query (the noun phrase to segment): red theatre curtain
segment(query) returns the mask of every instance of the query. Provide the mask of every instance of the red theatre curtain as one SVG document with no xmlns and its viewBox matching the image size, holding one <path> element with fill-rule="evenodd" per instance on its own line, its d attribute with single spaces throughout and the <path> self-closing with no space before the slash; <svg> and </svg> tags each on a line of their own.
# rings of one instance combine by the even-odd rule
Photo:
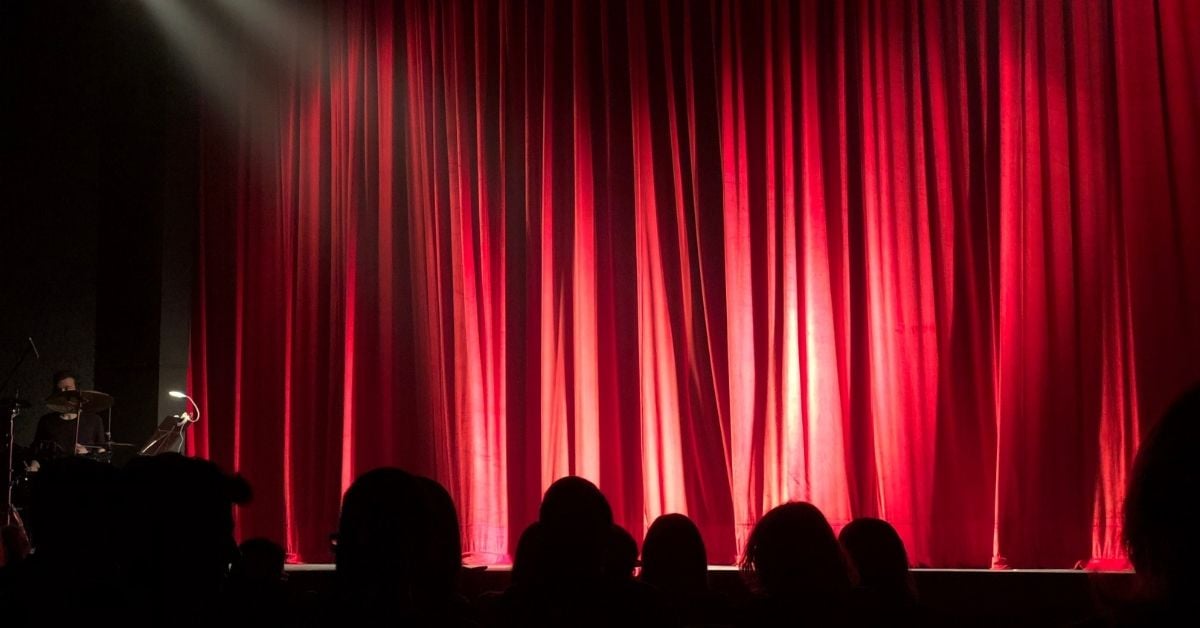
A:
<svg viewBox="0 0 1200 628">
<path fill-rule="evenodd" d="M 662 512 L 685 512 L 699 523 L 714 561 L 730 561 L 759 515 L 786 500 L 813 500 L 837 527 L 857 516 L 883 516 L 898 528 L 917 563 L 940 566 L 1068 567 L 1082 558 L 1119 559 L 1119 505 L 1139 435 L 1181 387 L 1200 376 L 1200 102 L 1200 4 L 1188 0 L 1066 2 L 852 1 L 842 2 L 356 2 L 321 4 L 312 29 L 274 51 L 268 67 L 248 66 L 236 96 L 216 102 L 204 145 L 200 258 L 190 381 L 207 417 L 192 433 L 192 450 L 247 475 L 257 496 L 238 516 L 240 534 L 280 537 L 301 560 L 324 561 L 342 490 L 357 474 L 378 465 L 399 465 L 442 481 L 457 499 L 466 549 L 479 561 L 503 561 L 551 480 L 570 473 L 591 478 L 608 494 L 619 522 L 637 535 Z"/>
</svg>

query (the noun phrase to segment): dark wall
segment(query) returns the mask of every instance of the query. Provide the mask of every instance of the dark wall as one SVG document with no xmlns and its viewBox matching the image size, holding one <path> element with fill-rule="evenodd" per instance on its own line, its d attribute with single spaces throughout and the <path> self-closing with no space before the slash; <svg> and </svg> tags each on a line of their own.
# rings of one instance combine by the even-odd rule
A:
<svg viewBox="0 0 1200 628">
<path fill-rule="evenodd" d="M 47 394 L 51 372 L 66 365 L 79 371 L 85 385 L 114 395 L 113 436 L 116 441 L 138 442 L 150 434 L 159 416 L 182 408 L 165 391 L 184 387 L 190 295 L 197 117 L 195 93 L 139 3 L 66 0 L 20 0 L 0 3 L 0 46 L 4 112 L 0 201 L 0 376 L 5 375 L 33 336 L 42 358 L 28 361 L 2 396 L 13 395 L 18 385 L 23 397 L 39 402 Z M 26 443 L 43 408 L 35 407 L 17 420 L 17 442 Z"/>
<path fill-rule="evenodd" d="M 94 384 L 96 321 L 96 263 L 99 215 L 99 138 L 93 123 L 80 104 L 94 100 L 93 57 L 82 53 L 96 47 L 96 33 L 87 26 L 96 13 L 94 5 L 83 5 L 60 16 L 27 2 L 4 3 L 0 15 L 3 97 L 3 166 L 0 170 L 0 203 L 3 207 L 0 237 L 0 367 L 6 375 L 27 345 L 26 336 L 35 339 L 42 358 L 35 362 L 32 356 L 1 396 L 13 395 L 19 387 L 22 398 L 42 398 L 48 393 L 52 371 L 61 366 L 77 369 L 86 385 Z M 32 437 L 32 417 L 24 416 L 17 422 L 18 441 Z"/>
</svg>

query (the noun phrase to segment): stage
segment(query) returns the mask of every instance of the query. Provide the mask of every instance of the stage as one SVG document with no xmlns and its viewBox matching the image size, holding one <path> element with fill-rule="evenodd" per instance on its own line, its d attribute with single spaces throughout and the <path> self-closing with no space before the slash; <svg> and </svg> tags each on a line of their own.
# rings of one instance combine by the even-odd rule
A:
<svg viewBox="0 0 1200 628">
<path fill-rule="evenodd" d="M 640 541 L 657 516 L 682 512 L 698 525 L 710 562 L 732 563 L 763 514 L 790 500 L 814 503 L 836 531 L 858 517 L 880 517 L 895 526 L 914 565 L 1040 569 L 1123 560 L 1122 507 L 1138 447 L 1179 392 L 1200 379 L 1200 247 L 1200 153 L 1194 71 L 1184 60 L 1200 58 L 1196 1 L 1111 3 L 671 2 L 87 3 L 4 2 L 14 74 L 16 130 L 4 257 L 9 315 L 0 322 L 0 366 L 11 369 L 35 340 L 38 349 L 1 393 L 43 401 L 51 373 L 63 367 L 112 399 L 111 442 L 145 443 L 163 419 L 189 408 L 171 389 L 196 399 L 185 450 L 247 480 L 255 499 L 237 509 L 235 537 L 273 539 L 319 579 L 344 492 L 361 474 L 386 465 L 431 478 L 447 488 L 456 506 L 464 551 L 481 562 L 508 561 L 551 483 L 567 474 L 588 478 L 606 495 L 615 521 Z M 1078 582 L 1082 572 L 924 571 L 927 597 L 997 582 Z M 31 444 L 42 409 L 34 406 L 12 422 L 13 441 Z M 254 20 L 243 11 L 260 4 L 274 17 Z M 116 466 L 137 449 L 120 446 Z"/>
<path fill-rule="evenodd" d="M 1111 602 L 1126 599 L 1134 584 L 1134 574 L 1128 571 L 939 569 L 912 569 L 912 574 L 922 602 L 952 625 L 993 626 L 1063 626 L 1098 615 Z M 462 593 L 474 600 L 486 593 L 503 591 L 510 582 L 511 570 L 510 566 L 465 567 L 461 580 Z M 286 569 L 289 589 L 296 594 L 325 592 L 331 588 L 334 576 L 334 564 L 289 564 Z M 710 565 L 709 578 L 711 588 L 733 600 L 744 598 L 748 593 L 738 569 L 727 565 Z"/>
</svg>

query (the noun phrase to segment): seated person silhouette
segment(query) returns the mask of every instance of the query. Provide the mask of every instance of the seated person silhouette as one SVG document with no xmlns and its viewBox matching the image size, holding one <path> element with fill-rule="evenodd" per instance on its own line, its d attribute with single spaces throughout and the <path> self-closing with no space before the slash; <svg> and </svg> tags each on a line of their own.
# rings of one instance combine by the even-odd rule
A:
<svg viewBox="0 0 1200 628">
<path fill-rule="evenodd" d="M 1195 570 L 1200 558 L 1200 537 L 1198 533 L 1193 498 L 1200 493 L 1200 467 L 1197 463 L 1197 452 L 1200 448 L 1200 384 L 1179 397 L 1144 438 L 1136 457 L 1124 507 L 1124 535 L 1129 554 L 1138 576 L 1142 598 L 1139 604 L 1118 614 L 1116 624 L 1135 626 L 1168 625 L 1192 625 L 1200 608 L 1200 579 Z"/>
<path fill-rule="evenodd" d="M 125 591 L 125 602 L 132 607 L 119 612 L 120 617 L 127 613 L 133 625 L 203 626 L 224 624 L 229 618 L 222 616 L 221 594 L 226 585 L 230 566 L 237 561 L 237 546 L 234 536 L 233 505 L 249 502 L 250 489 L 241 477 L 227 475 L 213 463 L 172 453 L 157 456 L 133 458 L 121 471 L 117 479 L 112 536 L 120 583 Z"/>
<path fill-rule="evenodd" d="M 26 509 L 26 524 L 35 552 L 0 571 L 0 614 L 4 626 L 64 625 L 94 622 L 107 614 L 111 604 L 120 597 L 114 581 L 115 558 L 107 542 L 111 531 L 108 525 L 111 520 L 110 499 L 115 473 L 111 466 L 83 458 L 64 458 L 46 462 L 31 483 L 29 502 Z"/>
<path fill-rule="evenodd" d="M 688 516 L 680 514 L 667 514 L 659 517 L 649 527 L 643 543 L 641 581 L 655 587 L 663 596 L 666 604 L 673 616 L 684 626 L 703 626 L 726 625 L 730 620 L 730 606 L 728 601 L 709 591 L 707 553 L 700 531 Z"/>
<path fill-rule="evenodd" d="M 384 625 L 471 626 L 477 623 L 470 605 L 457 591 L 462 555 L 459 525 L 453 502 L 444 488 L 433 480 L 413 475 L 396 468 L 380 468 L 365 473 L 354 482 L 344 495 L 337 536 L 336 555 L 337 595 L 331 620 L 338 625 Z"/>
<path fill-rule="evenodd" d="M 840 626 L 850 624 L 849 601 L 852 585 L 851 571 L 831 527 L 819 509 L 807 502 L 791 502 L 772 509 L 754 526 L 745 548 L 742 569 L 750 587 L 758 596 L 745 610 L 741 621 L 748 626 L 782 626 L 803 625 Z"/>
<path fill-rule="evenodd" d="M 619 579 L 632 579 L 637 566 L 639 552 L 637 542 L 629 532 L 619 525 L 613 524 L 610 536 L 610 545 L 608 550 L 605 568 L 606 574 Z"/>
<path fill-rule="evenodd" d="M 286 552 L 280 545 L 266 538 L 251 538 L 239 545 L 238 558 L 232 565 L 226 591 L 226 599 L 229 617 L 237 623 L 262 627 L 294 625 L 297 621 L 296 613 L 298 604 L 288 599 L 285 583 L 285 572 Z"/>
<path fill-rule="evenodd" d="M 572 476 L 555 481 L 544 494 L 535 530 L 523 535 L 514 569 L 514 583 L 496 603 L 496 624 L 502 626 L 668 626 L 672 623 L 652 589 L 625 576 L 612 573 L 612 565 L 621 560 L 610 560 L 614 537 L 612 512 L 606 499 L 596 486 L 585 479 Z"/>
<path fill-rule="evenodd" d="M 915 585 L 910 574 L 907 553 L 902 540 L 894 528 L 887 522 L 876 518 L 859 518 L 846 525 L 839 534 L 839 540 L 859 576 L 859 584 L 855 597 L 858 616 L 871 625 L 911 625 L 928 621 L 919 609 Z"/>
<path fill-rule="evenodd" d="M 98 415 L 86 411 L 81 414 L 64 407 L 41 416 L 37 424 L 35 435 L 31 447 L 35 458 L 27 462 L 30 471 L 37 471 L 41 464 L 53 459 L 73 455 L 87 454 L 90 447 L 97 451 L 102 451 L 106 441 L 102 420 Z M 51 395 L 78 390 L 78 377 L 73 371 L 62 370 L 54 373 Z"/>
</svg>

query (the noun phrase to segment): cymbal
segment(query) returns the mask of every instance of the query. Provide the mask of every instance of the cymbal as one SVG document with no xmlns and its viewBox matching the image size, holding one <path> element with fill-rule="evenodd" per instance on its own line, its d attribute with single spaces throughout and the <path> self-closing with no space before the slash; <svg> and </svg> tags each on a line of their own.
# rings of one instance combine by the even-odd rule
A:
<svg viewBox="0 0 1200 628">
<path fill-rule="evenodd" d="M 85 411 L 98 412 L 112 407 L 114 400 L 112 396 L 102 392 L 86 390 L 82 391 L 75 390 L 59 391 L 46 399 L 46 406 L 54 411 L 62 413 Z"/>
<path fill-rule="evenodd" d="M 0 409 L 6 409 L 10 410 L 15 409 L 20 410 L 29 408 L 31 405 L 28 400 L 12 397 L 7 397 L 5 398 L 0 398 Z"/>
</svg>

